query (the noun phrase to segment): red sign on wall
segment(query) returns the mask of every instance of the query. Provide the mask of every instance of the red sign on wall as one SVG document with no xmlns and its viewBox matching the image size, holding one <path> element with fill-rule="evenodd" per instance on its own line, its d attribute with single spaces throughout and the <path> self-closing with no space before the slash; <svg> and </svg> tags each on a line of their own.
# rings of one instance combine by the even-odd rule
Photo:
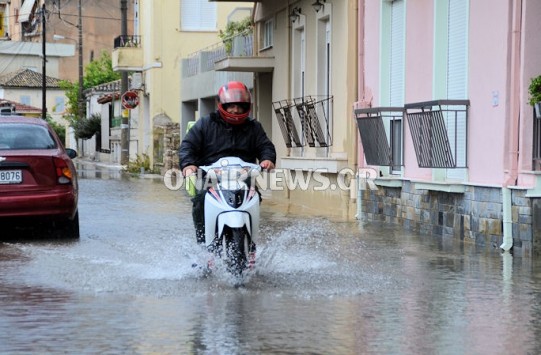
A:
<svg viewBox="0 0 541 355">
<path fill-rule="evenodd" d="M 122 106 L 126 109 L 132 109 L 138 106 L 139 102 L 139 98 L 137 92 L 133 91 L 128 91 L 123 94 L 121 98 Z"/>
</svg>

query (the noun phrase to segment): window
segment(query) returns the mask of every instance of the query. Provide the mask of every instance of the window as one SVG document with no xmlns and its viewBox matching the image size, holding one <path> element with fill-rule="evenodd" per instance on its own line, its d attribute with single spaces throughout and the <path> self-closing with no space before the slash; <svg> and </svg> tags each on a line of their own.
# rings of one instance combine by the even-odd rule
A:
<svg viewBox="0 0 541 355">
<path fill-rule="evenodd" d="M 6 8 L 4 4 L 0 4 L 0 37 L 4 37 L 7 36 L 7 32 L 5 26 L 5 18 Z"/>
<path fill-rule="evenodd" d="M 326 143 L 322 146 L 328 146 L 332 140 L 332 129 L 333 125 L 331 93 L 332 57 L 332 45 L 331 4 L 324 6 L 323 11 L 318 12 L 316 16 L 318 17 L 317 26 L 317 70 L 317 93 L 321 98 L 321 109 L 316 119 L 320 119 L 319 124 L 325 128 L 324 134 Z M 325 152 L 328 154 L 328 150 Z"/>
<path fill-rule="evenodd" d="M 296 26 L 293 28 L 291 48 L 292 50 L 292 60 L 293 64 L 292 69 L 292 82 L 291 82 L 293 97 L 296 98 L 302 98 L 305 94 L 304 82 L 305 84 L 306 47 L 304 22 L 304 18 L 302 15 L 299 20 L 295 22 Z M 301 125 L 298 130 L 302 132 L 306 132 L 305 125 L 306 121 L 301 119 Z M 306 135 L 303 134 L 301 144 L 303 147 L 306 143 Z M 300 152 L 301 156 L 302 152 Z"/>
<path fill-rule="evenodd" d="M 54 140 L 47 129 L 43 127 L 24 124 L 25 125 L 17 124 L 7 124 L 3 126 L 0 138 L 2 149 L 20 150 L 25 149 L 52 149 L 56 148 L 56 144 Z"/>
<path fill-rule="evenodd" d="M 207 0 L 181 0 L 181 27 L 183 31 L 216 31 L 217 27 L 217 6 L 215 2 L 210 2 Z"/>
<path fill-rule="evenodd" d="M 294 97 L 302 97 L 305 95 L 304 88 L 305 68 L 306 60 L 306 48 L 304 23 L 300 26 L 293 28 L 292 49 L 293 73 L 293 93 Z"/>
<path fill-rule="evenodd" d="M 395 107 L 399 108 L 404 106 L 405 88 L 405 7 L 405 2 L 402 0 L 397 0 L 390 2 L 382 2 L 382 51 L 385 55 L 382 59 L 382 73 L 381 106 Z M 403 153 L 403 130 L 402 115 L 382 115 L 387 138 L 390 145 L 391 162 L 390 173 L 397 174 L 401 174 L 401 169 Z"/>
<path fill-rule="evenodd" d="M 53 112 L 61 113 L 65 111 L 65 102 L 64 97 L 55 97 L 55 104 L 53 110 Z"/>
<path fill-rule="evenodd" d="M 20 102 L 21 104 L 30 106 L 31 104 L 31 99 L 29 95 L 24 95 L 20 96 Z"/>
<path fill-rule="evenodd" d="M 264 22 L 263 28 L 262 49 L 266 49 L 272 47 L 273 45 L 273 33 L 274 23 L 273 19 L 271 19 Z"/>
<path fill-rule="evenodd" d="M 434 64 L 435 71 L 434 76 L 436 85 L 435 94 L 437 98 L 445 98 L 451 100 L 467 100 L 468 38 L 469 18 L 468 14 L 469 0 L 449 0 L 445 3 L 435 3 L 436 23 L 435 44 L 436 58 L 446 58 L 445 62 L 441 60 Z M 457 167 L 467 167 L 467 119 L 466 112 L 460 112 L 456 115 L 447 113 L 444 118 L 451 150 L 456 153 L 454 157 Z M 466 178 L 466 168 L 448 169 L 445 178 L 456 180 L 462 180 Z"/>
<path fill-rule="evenodd" d="M 541 117 L 537 116 L 534 108 L 533 119 L 533 158 L 533 170 L 537 171 L 541 170 Z"/>
</svg>

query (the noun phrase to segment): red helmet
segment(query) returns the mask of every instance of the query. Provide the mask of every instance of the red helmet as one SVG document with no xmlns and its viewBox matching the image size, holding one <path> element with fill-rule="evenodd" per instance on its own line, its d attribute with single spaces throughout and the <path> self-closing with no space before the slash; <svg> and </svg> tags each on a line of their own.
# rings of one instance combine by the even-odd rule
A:
<svg viewBox="0 0 541 355">
<path fill-rule="evenodd" d="M 223 119 L 232 124 L 240 124 L 244 122 L 249 115 L 251 106 L 251 96 L 249 91 L 245 84 L 237 81 L 232 81 L 221 87 L 218 92 L 218 109 Z M 235 104 L 243 108 L 244 112 L 238 114 L 227 112 L 227 108 L 228 104 Z"/>
</svg>

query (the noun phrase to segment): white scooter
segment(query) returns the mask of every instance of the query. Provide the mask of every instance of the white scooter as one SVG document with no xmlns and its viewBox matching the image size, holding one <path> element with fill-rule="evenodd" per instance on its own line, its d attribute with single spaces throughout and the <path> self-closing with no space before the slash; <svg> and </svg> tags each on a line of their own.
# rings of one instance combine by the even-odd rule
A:
<svg viewBox="0 0 541 355">
<path fill-rule="evenodd" d="M 256 243 L 259 231 L 260 197 L 256 190 L 254 178 L 260 173 L 261 169 L 259 165 L 245 162 L 238 157 L 225 157 L 209 166 L 199 166 L 206 172 L 205 183 L 208 188 L 205 198 L 205 243 L 208 250 L 224 260 L 228 270 L 236 277 L 241 277 L 244 271 L 254 267 L 255 263 Z M 254 183 L 250 184 L 250 180 Z"/>
</svg>

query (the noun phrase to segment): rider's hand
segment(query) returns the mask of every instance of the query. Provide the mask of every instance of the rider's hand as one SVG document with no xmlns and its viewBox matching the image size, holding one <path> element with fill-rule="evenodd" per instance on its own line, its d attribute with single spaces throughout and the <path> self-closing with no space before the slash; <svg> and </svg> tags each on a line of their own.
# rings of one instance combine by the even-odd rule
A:
<svg viewBox="0 0 541 355">
<path fill-rule="evenodd" d="M 269 171 L 274 169 L 275 167 L 272 161 L 268 160 L 264 160 L 260 162 L 260 165 L 263 170 L 265 170 Z"/>
<path fill-rule="evenodd" d="M 185 167 L 182 172 L 185 177 L 193 174 L 197 171 L 198 167 L 194 165 L 189 165 Z"/>
</svg>

